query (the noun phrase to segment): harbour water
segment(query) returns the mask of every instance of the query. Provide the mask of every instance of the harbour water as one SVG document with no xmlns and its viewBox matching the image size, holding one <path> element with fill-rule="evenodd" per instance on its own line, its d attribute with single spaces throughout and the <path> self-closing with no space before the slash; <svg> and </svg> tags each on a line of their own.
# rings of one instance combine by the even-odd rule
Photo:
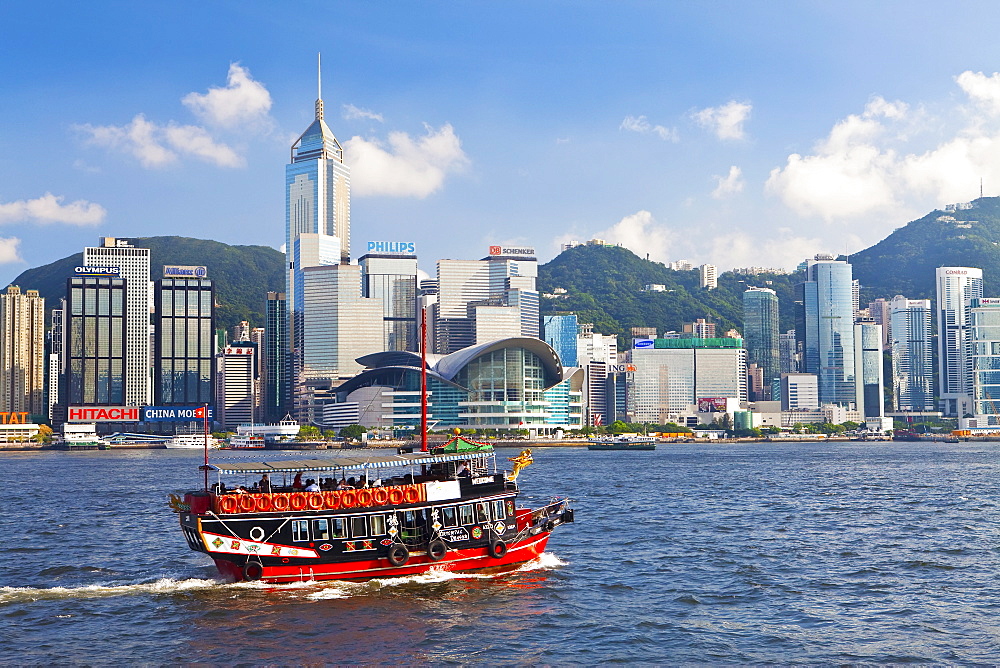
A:
<svg viewBox="0 0 1000 668">
<path fill-rule="evenodd" d="M 199 453 L 190 451 L 34 452 L 0 454 L 5 485 L 0 506 L 0 664 L 244 663 L 435 663 L 500 664 L 886 662 L 993 663 L 1000 661 L 1000 444 L 792 443 L 660 446 L 655 452 L 595 452 L 574 448 L 537 449 L 534 464 L 521 473 L 522 500 L 537 505 L 555 494 L 573 498 L 578 522 L 556 531 L 543 558 L 516 572 L 498 576 L 454 576 L 445 573 L 364 583 L 303 583 L 290 586 L 220 583 L 208 558 L 187 550 L 165 496 L 198 485 Z"/>
</svg>

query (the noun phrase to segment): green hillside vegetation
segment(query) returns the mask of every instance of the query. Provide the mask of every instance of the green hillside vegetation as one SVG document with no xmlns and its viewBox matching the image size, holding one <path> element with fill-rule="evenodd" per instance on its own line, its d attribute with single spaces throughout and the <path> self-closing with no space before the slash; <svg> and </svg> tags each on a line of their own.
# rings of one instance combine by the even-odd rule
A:
<svg viewBox="0 0 1000 668">
<path fill-rule="evenodd" d="M 795 277 L 786 275 L 741 276 L 728 271 L 719 277 L 717 290 L 701 289 L 698 270 L 675 271 L 658 262 L 644 260 L 625 248 L 606 246 L 578 246 L 565 251 L 548 263 L 539 267 L 538 285 L 540 293 L 552 295 L 558 287 L 567 290 L 565 295 L 541 298 L 542 315 L 577 313 L 580 323 L 593 323 L 595 332 L 629 338 L 631 327 L 656 327 L 659 334 L 668 331 L 682 331 L 683 324 L 702 317 L 716 324 L 717 335 L 722 336 L 730 329 L 743 330 L 742 293 L 750 286 L 771 288 L 778 294 L 781 331 L 794 328 L 793 300 Z M 666 286 L 665 292 L 642 291 L 647 284 L 658 284 Z"/>
<path fill-rule="evenodd" d="M 863 305 L 879 297 L 890 298 L 898 294 L 911 299 L 935 299 L 935 268 L 943 266 L 969 266 L 984 269 L 984 296 L 1000 296 L 1000 197 L 975 199 L 972 208 L 951 212 L 936 210 L 896 230 L 882 241 L 850 257 L 854 275 L 861 283 Z"/>
<path fill-rule="evenodd" d="M 267 291 L 284 292 L 284 255 L 273 248 L 262 246 L 232 246 L 220 242 L 180 237 L 151 237 L 132 239 L 132 246 L 150 248 L 151 264 L 151 276 L 155 279 L 162 276 L 162 264 L 206 266 L 216 288 L 217 314 L 217 326 L 229 328 L 246 319 L 255 327 L 263 327 Z M 58 300 L 65 297 L 66 279 L 73 275 L 74 267 L 82 265 L 82 252 L 46 265 L 24 271 L 12 283 L 23 290 L 36 289 L 46 300 L 47 309 L 58 308 Z"/>
</svg>

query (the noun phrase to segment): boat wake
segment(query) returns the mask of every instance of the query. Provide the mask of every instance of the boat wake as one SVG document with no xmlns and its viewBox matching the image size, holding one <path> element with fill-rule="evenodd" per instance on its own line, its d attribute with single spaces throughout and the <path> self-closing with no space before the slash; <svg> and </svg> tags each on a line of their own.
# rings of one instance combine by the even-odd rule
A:
<svg viewBox="0 0 1000 668">
<path fill-rule="evenodd" d="M 88 585 L 76 587 L 57 587 L 45 588 L 23 587 L 0 587 L 0 606 L 22 603 L 71 599 L 90 599 L 137 595 L 162 595 L 223 588 L 234 590 L 285 590 L 318 589 L 307 594 L 305 598 L 312 600 L 328 600 L 368 594 L 391 587 L 435 584 L 456 580 L 494 580 L 509 578 L 512 574 L 553 570 L 566 565 L 558 556 L 547 552 L 513 570 L 495 574 L 465 573 L 455 573 L 442 569 L 405 577 L 376 579 L 364 582 L 324 581 L 312 580 L 292 583 L 272 584 L 258 581 L 252 582 L 226 583 L 216 579 L 188 578 L 184 579 L 162 578 L 152 582 L 117 585 Z"/>
<path fill-rule="evenodd" d="M 163 578 L 153 582 L 119 585 L 90 585 L 75 587 L 34 588 L 30 587 L 0 587 L 0 605 L 50 600 L 71 599 L 86 599 L 143 594 L 169 594 L 214 588 L 222 584 L 217 580 L 192 578 L 179 580 L 171 578 Z"/>
</svg>

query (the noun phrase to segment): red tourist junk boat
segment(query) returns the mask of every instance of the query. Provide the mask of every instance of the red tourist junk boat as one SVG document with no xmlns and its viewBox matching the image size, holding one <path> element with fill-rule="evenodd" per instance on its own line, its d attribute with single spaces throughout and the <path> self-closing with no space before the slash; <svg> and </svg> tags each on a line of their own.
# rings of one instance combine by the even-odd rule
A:
<svg viewBox="0 0 1000 668">
<path fill-rule="evenodd" d="M 190 492 L 171 501 L 190 549 L 210 555 L 226 579 L 277 582 L 332 579 L 364 579 L 418 574 L 437 568 L 453 571 L 496 571 L 508 569 L 541 555 L 554 527 L 574 520 L 567 499 L 555 499 L 538 509 L 517 508 L 517 472 L 532 461 L 528 449 L 512 459 L 512 472 L 498 472 L 493 447 L 456 438 L 442 448 L 425 452 L 374 453 L 326 459 L 210 464 L 205 470 L 247 478 L 267 475 L 272 482 L 298 473 L 321 481 L 326 488 L 350 475 L 360 489 L 325 489 L 309 492 L 272 483 L 271 491 L 228 492 L 218 483 L 210 490 Z"/>
<path fill-rule="evenodd" d="M 177 514 L 190 549 L 211 555 L 223 576 L 233 580 L 261 580 L 279 582 L 332 579 L 359 580 L 420 574 L 437 568 L 452 571 L 492 571 L 509 569 L 541 555 L 554 528 L 575 518 L 568 500 L 556 498 L 538 509 L 517 508 L 517 476 L 522 468 L 532 463 L 530 449 L 511 459 L 512 471 L 499 471 L 492 446 L 456 437 L 442 447 L 429 450 L 427 440 L 426 362 L 421 375 L 421 452 L 401 450 L 391 455 L 368 450 L 345 457 L 299 461 L 245 462 L 211 465 L 208 458 L 208 413 L 205 409 L 204 490 L 185 494 L 183 500 L 172 495 L 170 505 Z M 248 492 L 244 486 L 230 494 L 221 482 L 222 474 L 262 477 Z M 277 486 L 276 477 L 297 474 L 291 485 Z M 209 490 L 209 472 L 219 473 L 220 480 Z M 303 474 L 317 481 L 307 489 L 301 487 Z M 421 317 L 421 335 L 426 342 L 426 319 Z"/>
</svg>

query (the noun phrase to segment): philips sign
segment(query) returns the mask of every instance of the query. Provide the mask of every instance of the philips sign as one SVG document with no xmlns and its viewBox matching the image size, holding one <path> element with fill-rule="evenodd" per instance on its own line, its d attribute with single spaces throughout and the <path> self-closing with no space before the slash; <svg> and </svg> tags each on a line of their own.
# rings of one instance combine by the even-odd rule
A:
<svg viewBox="0 0 1000 668">
<path fill-rule="evenodd" d="M 163 278 L 203 278 L 207 277 L 207 268 L 204 266 L 185 266 L 163 265 Z"/>
<path fill-rule="evenodd" d="M 114 277 L 120 277 L 120 267 L 116 266 L 78 266 L 74 268 L 74 273 L 78 276 L 91 276 Z"/>
<path fill-rule="evenodd" d="M 513 247 L 489 246 L 489 256 L 514 256 L 535 257 L 535 249 L 530 247 Z"/>
<path fill-rule="evenodd" d="M 368 253 L 383 253 L 407 255 L 416 255 L 415 243 L 411 242 L 405 242 L 369 241 L 367 247 Z"/>
</svg>

